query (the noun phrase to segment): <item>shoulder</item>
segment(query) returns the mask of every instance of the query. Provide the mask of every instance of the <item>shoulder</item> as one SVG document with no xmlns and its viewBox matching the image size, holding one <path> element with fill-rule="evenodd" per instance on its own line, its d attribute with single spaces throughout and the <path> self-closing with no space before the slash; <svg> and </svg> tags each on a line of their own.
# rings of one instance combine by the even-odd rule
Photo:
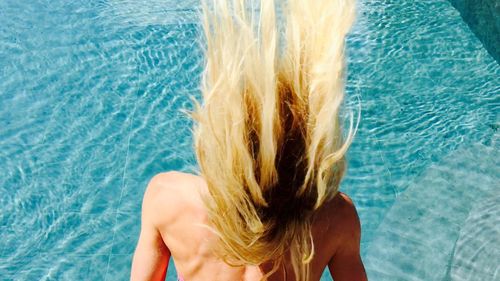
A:
<svg viewBox="0 0 500 281">
<path fill-rule="evenodd" d="M 166 172 L 162 172 L 157 174 L 151 178 L 149 183 L 154 185 L 167 186 L 171 183 L 176 182 L 176 183 L 185 182 L 191 180 L 192 180 L 197 177 L 197 176 L 190 174 L 177 171 L 168 171 Z"/>
<path fill-rule="evenodd" d="M 336 196 L 325 204 L 323 207 L 324 212 L 323 213 L 327 221 L 330 237 L 336 237 L 336 242 L 344 245 L 349 244 L 348 242 L 356 243 L 360 238 L 361 231 L 360 222 L 355 205 L 352 200 L 346 193 L 338 192 Z"/>
<path fill-rule="evenodd" d="M 168 172 L 164 172 L 154 175 L 149 181 L 144 195 L 144 199 L 143 204 L 146 203 L 150 204 L 160 200 L 158 199 L 166 199 L 173 198 L 173 194 L 177 192 L 182 191 L 183 187 L 189 182 L 189 175 L 187 174 L 175 171 L 170 171 Z"/>
<path fill-rule="evenodd" d="M 334 197 L 334 207 L 338 213 L 342 215 L 346 220 L 350 220 L 352 223 L 352 220 L 358 220 L 357 217 L 357 213 L 355 205 L 351 198 L 346 194 L 341 192 L 337 192 L 339 193 Z"/>
<path fill-rule="evenodd" d="M 341 223 L 345 223 L 350 224 L 355 223 L 360 221 L 357 214 L 356 208 L 351 198 L 346 194 L 342 192 L 338 192 L 330 201 L 326 202 L 323 208 L 329 215 L 332 219 L 334 218 L 336 224 Z"/>
<path fill-rule="evenodd" d="M 195 175 L 174 171 L 158 173 L 150 179 L 144 194 L 142 205 L 142 210 L 143 216 L 148 216 L 158 226 L 168 223 L 178 217 L 180 213 L 188 210 L 190 205 L 194 205 L 198 202 L 194 202 L 198 196 L 199 192 L 199 188 L 203 183 L 202 178 Z"/>
<path fill-rule="evenodd" d="M 347 239 L 348 238 L 352 238 L 360 235 L 360 223 L 358 214 L 355 205 L 352 200 L 349 196 L 339 191 L 338 196 L 337 202 L 338 206 L 337 207 L 337 211 L 339 215 L 339 219 L 338 223 L 340 223 L 345 230 L 344 233 L 348 235 Z"/>
<path fill-rule="evenodd" d="M 344 193 L 339 193 L 334 199 L 334 203 L 337 213 L 338 231 L 334 234 L 339 238 L 336 246 L 330 254 L 330 260 L 328 264 L 332 277 L 336 280 L 367 280 L 366 274 L 364 268 L 360 255 L 360 243 L 361 231 L 359 218 L 353 201 Z"/>
</svg>

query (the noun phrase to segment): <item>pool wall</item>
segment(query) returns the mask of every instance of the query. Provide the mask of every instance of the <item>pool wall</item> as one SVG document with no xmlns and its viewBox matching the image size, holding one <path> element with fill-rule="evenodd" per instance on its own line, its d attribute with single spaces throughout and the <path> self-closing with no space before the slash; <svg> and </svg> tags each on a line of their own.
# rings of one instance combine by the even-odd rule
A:
<svg viewBox="0 0 500 281">
<path fill-rule="evenodd" d="M 499 63 L 500 61 L 500 47 L 499 49 L 500 41 L 500 1 L 496 0 L 449 0 L 452 4 L 460 13 L 465 22 L 466 22 L 488 51 Z"/>
</svg>

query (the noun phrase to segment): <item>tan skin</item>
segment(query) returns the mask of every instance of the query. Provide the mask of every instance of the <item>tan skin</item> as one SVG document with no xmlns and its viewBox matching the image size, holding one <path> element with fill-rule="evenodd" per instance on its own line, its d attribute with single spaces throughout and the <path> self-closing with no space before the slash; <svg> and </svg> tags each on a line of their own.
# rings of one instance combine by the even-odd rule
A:
<svg viewBox="0 0 500 281">
<path fill-rule="evenodd" d="M 177 172 L 166 172 L 154 176 L 149 183 L 143 199 L 141 233 L 133 259 L 131 277 L 132 281 L 149 280 L 164 280 L 170 258 L 174 258 L 177 271 L 186 281 L 210 280 L 219 281 L 257 281 L 270 269 L 270 265 L 235 267 L 229 266 L 212 254 L 211 247 L 215 240 L 215 235 L 201 225 L 208 224 L 207 215 L 200 195 L 207 192 L 206 182 L 199 176 Z M 347 195 L 340 193 L 319 210 L 314 220 L 312 230 L 315 252 L 312 262 L 311 280 L 319 280 L 324 270 L 328 266 L 335 281 L 363 281 L 367 279 L 364 267 L 360 257 L 360 223 L 355 207 Z M 269 281 L 294 280 L 291 264 L 287 264 L 268 279 Z"/>
</svg>

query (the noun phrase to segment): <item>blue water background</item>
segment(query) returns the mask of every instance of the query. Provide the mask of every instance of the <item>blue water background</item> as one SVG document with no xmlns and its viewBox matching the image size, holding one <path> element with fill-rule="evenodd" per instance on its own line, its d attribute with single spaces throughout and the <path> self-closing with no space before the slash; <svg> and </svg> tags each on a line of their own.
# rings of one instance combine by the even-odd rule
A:
<svg viewBox="0 0 500 281">
<path fill-rule="evenodd" d="M 191 171 L 195 165 L 189 119 L 178 110 L 191 107 L 189 96 L 199 96 L 198 86 L 202 65 L 202 51 L 198 44 L 200 32 L 195 10 L 197 1 L 152 0 L 30 1 L 0 0 L 0 280 L 127 280 L 132 256 L 139 232 L 141 197 L 148 181 L 156 173 L 169 170 Z M 349 170 L 341 188 L 354 199 L 362 222 L 362 255 L 371 280 L 495 280 L 500 254 L 496 250 L 499 234 L 499 149 L 500 66 L 488 53 L 448 1 L 402 1 L 367 0 L 358 2 L 358 20 L 348 39 L 348 58 L 347 105 L 357 109 L 356 101 L 361 101 L 362 117 L 359 130 L 349 155 Z M 175 280 L 175 273 L 171 265 L 168 280 Z"/>
</svg>

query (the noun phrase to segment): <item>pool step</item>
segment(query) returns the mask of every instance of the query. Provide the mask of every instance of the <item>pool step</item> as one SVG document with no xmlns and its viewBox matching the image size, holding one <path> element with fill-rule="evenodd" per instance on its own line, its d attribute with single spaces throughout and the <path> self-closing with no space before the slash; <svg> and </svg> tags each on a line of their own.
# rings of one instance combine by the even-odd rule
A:
<svg viewBox="0 0 500 281">
<path fill-rule="evenodd" d="M 478 203 L 470 213 L 460 232 L 459 237 L 456 243 L 450 265 L 451 265 L 447 280 L 500 280 L 500 194 L 497 192 L 494 196 Z"/>
<path fill-rule="evenodd" d="M 489 278 L 491 270 L 477 263 L 472 263 L 476 266 L 471 269 L 476 275 L 466 279 L 460 279 L 462 272 L 456 269 L 464 264 L 472 265 L 470 260 L 464 260 L 463 253 L 469 252 L 470 248 L 459 241 L 476 239 L 470 235 L 469 224 L 474 222 L 467 218 L 474 217 L 473 207 L 482 215 L 485 206 L 490 206 L 484 200 L 500 197 L 500 149 L 495 136 L 491 146 L 479 144 L 458 149 L 446 157 L 440 162 L 429 167 L 418 181 L 411 183 L 406 191 L 397 198 L 395 203 L 377 230 L 371 243 L 368 247 L 364 262 L 371 281 L 373 280 L 494 280 Z M 499 220 L 498 216 L 493 220 L 485 220 L 480 224 L 491 232 L 500 231 L 493 223 Z M 496 261 L 500 260 L 500 256 L 496 256 Z M 480 240 L 474 244 L 482 244 Z"/>
</svg>

